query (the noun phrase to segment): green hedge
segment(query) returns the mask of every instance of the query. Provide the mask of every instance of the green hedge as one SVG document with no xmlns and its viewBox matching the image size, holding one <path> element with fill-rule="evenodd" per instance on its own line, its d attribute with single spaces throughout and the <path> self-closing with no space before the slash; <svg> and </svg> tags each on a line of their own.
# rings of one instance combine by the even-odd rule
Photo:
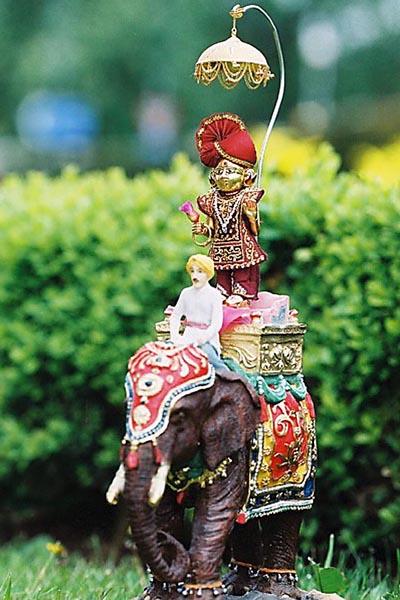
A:
<svg viewBox="0 0 400 600">
<path fill-rule="evenodd" d="M 400 523 L 400 274 L 400 187 L 385 190 L 377 184 L 364 182 L 354 175 L 346 173 L 337 174 L 338 158 L 328 145 L 322 144 L 312 166 L 307 173 L 298 173 L 289 180 L 272 179 L 268 186 L 269 198 L 264 205 L 263 245 L 271 250 L 270 288 L 290 293 L 292 305 L 299 309 L 301 317 L 309 326 L 305 344 L 305 374 L 312 387 L 317 406 L 320 461 L 316 515 L 310 530 L 321 533 L 336 531 L 341 541 L 354 547 L 382 546 L 387 542 L 399 545 Z"/>
<path fill-rule="evenodd" d="M 182 198 L 191 197 L 203 184 L 200 171 L 182 157 L 177 159 L 169 173 L 155 172 L 129 180 L 121 170 L 81 175 L 71 167 L 58 178 L 51 179 L 40 173 L 32 173 L 23 178 L 12 176 L 2 182 L 0 194 L 0 365 L 0 399 L 2 416 L 0 430 L 0 480 L 6 491 L 0 500 L 4 507 L 0 517 L 17 514 L 17 521 L 33 518 L 62 520 L 71 508 L 82 507 L 88 512 L 91 502 L 104 503 L 103 489 L 118 459 L 118 448 L 123 429 L 123 385 L 128 356 L 152 336 L 153 323 L 161 318 L 164 307 L 174 300 L 185 280 L 182 264 L 192 245 L 184 216 L 175 209 Z"/>
<path fill-rule="evenodd" d="M 65 518 L 73 507 L 103 502 L 102 494 L 117 460 L 118 441 L 123 430 L 122 387 L 127 357 L 152 335 L 153 324 L 186 283 L 184 262 L 193 249 L 188 221 L 176 210 L 180 203 L 207 189 L 207 179 L 200 169 L 180 154 L 167 172 L 154 171 L 129 179 L 118 169 L 81 175 L 71 167 L 55 180 L 35 172 L 23 178 L 8 176 L 0 187 L 0 408 L 1 412 L 0 449 L 1 514 L 16 521 L 38 518 L 45 512 Z M 307 171 L 296 173 L 289 179 L 267 172 L 265 179 L 266 197 L 262 205 L 263 230 L 261 242 L 271 255 L 263 277 L 263 288 L 278 292 L 288 292 L 310 330 L 306 339 L 305 372 L 318 404 L 320 456 L 319 499 L 306 532 L 317 542 L 332 530 L 341 531 L 341 540 L 362 547 L 397 538 L 400 519 L 399 354 L 400 320 L 400 207 L 398 190 L 383 191 L 378 185 L 364 183 L 351 174 L 337 174 L 338 159 L 329 146 L 322 144 Z"/>
</svg>

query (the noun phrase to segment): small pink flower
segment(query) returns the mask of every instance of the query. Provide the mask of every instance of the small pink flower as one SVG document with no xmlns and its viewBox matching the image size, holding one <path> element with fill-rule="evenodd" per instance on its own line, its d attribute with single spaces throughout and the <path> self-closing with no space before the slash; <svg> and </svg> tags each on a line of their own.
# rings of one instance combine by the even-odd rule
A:
<svg viewBox="0 0 400 600">
<path fill-rule="evenodd" d="M 194 223 L 198 222 L 200 216 L 199 214 L 194 208 L 191 202 L 189 201 L 185 201 L 179 208 L 179 210 L 187 215 L 190 220 Z"/>
</svg>

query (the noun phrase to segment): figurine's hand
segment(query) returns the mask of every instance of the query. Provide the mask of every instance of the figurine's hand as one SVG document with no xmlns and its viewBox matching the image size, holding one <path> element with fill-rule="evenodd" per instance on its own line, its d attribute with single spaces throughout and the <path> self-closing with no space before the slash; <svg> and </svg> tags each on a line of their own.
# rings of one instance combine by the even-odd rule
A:
<svg viewBox="0 0 400 600">
<path fill-rule="evenodd" d="M 257 216 L 257 204 L 253 201 L 247 201 L 245 205 L 243 207 L 243 211 L 248 218 L 256 218 Z"/>
<path fill-rule="evenodd" d="M 194 223 L 192 226 L 192 234 L 195 235 L 208 235 L 209 232 L 207 226 L 203 223 L 201 223 L 197 222 L 199 223 Z"/>
</svg>

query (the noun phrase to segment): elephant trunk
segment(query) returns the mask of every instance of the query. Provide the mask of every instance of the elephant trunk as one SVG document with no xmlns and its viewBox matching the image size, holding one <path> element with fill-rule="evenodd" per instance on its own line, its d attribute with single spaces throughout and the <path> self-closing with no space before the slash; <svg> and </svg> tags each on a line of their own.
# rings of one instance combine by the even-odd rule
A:
<svg viewBox="0 0 400 600">
<path fill-rule="evenodd" d="M 156 467 L 154 463 L 152 445 L 148 443 L 139 447 L 139 465 L 137 469 L 127 470 L 124 494 L 128 505 L 131 530 L 142 561 L 149 566 L 153 574 L 158 581 L 175 582 L 183 581 L 189 569 L 190 560 L 186 549 L 173 537 L 157 528 L 156 517 L 154 506 L 162 496 L 168 471 L 168 465 L 161 465 L 156 474 Z"/>
</svg>

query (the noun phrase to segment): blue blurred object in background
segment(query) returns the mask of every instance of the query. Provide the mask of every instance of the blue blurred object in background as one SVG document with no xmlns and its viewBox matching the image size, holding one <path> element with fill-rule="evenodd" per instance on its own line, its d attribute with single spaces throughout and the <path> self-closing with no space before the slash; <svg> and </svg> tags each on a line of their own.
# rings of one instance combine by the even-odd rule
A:
<svg viewBox="0 0 400 600">
<path fill-rule="evenodd" d="M 99 133 L 99 120 L 96 112 L 90 104 L 80 96 L 70 93 L 57 93 L 45 91 L 35 91 L 24 98 L 17 111 L 16 119 L 18 133 L 22 142 L 33 150 L 38 151 L 74 154 L 81 154 L 89 148 Z"/>
<path fill-rule="evenodd" d="M 138 105 L 137 114 L 137 136 L 143 162 L 148 165 L 156 166 L 166 164 L 171 158 L 174 152 L 179 149 L 178 136 L 178 126 L 177 109 L 173 99 L 164 94 L 152 94 L 146 93 L 142 98 Z"/>
</svg>

